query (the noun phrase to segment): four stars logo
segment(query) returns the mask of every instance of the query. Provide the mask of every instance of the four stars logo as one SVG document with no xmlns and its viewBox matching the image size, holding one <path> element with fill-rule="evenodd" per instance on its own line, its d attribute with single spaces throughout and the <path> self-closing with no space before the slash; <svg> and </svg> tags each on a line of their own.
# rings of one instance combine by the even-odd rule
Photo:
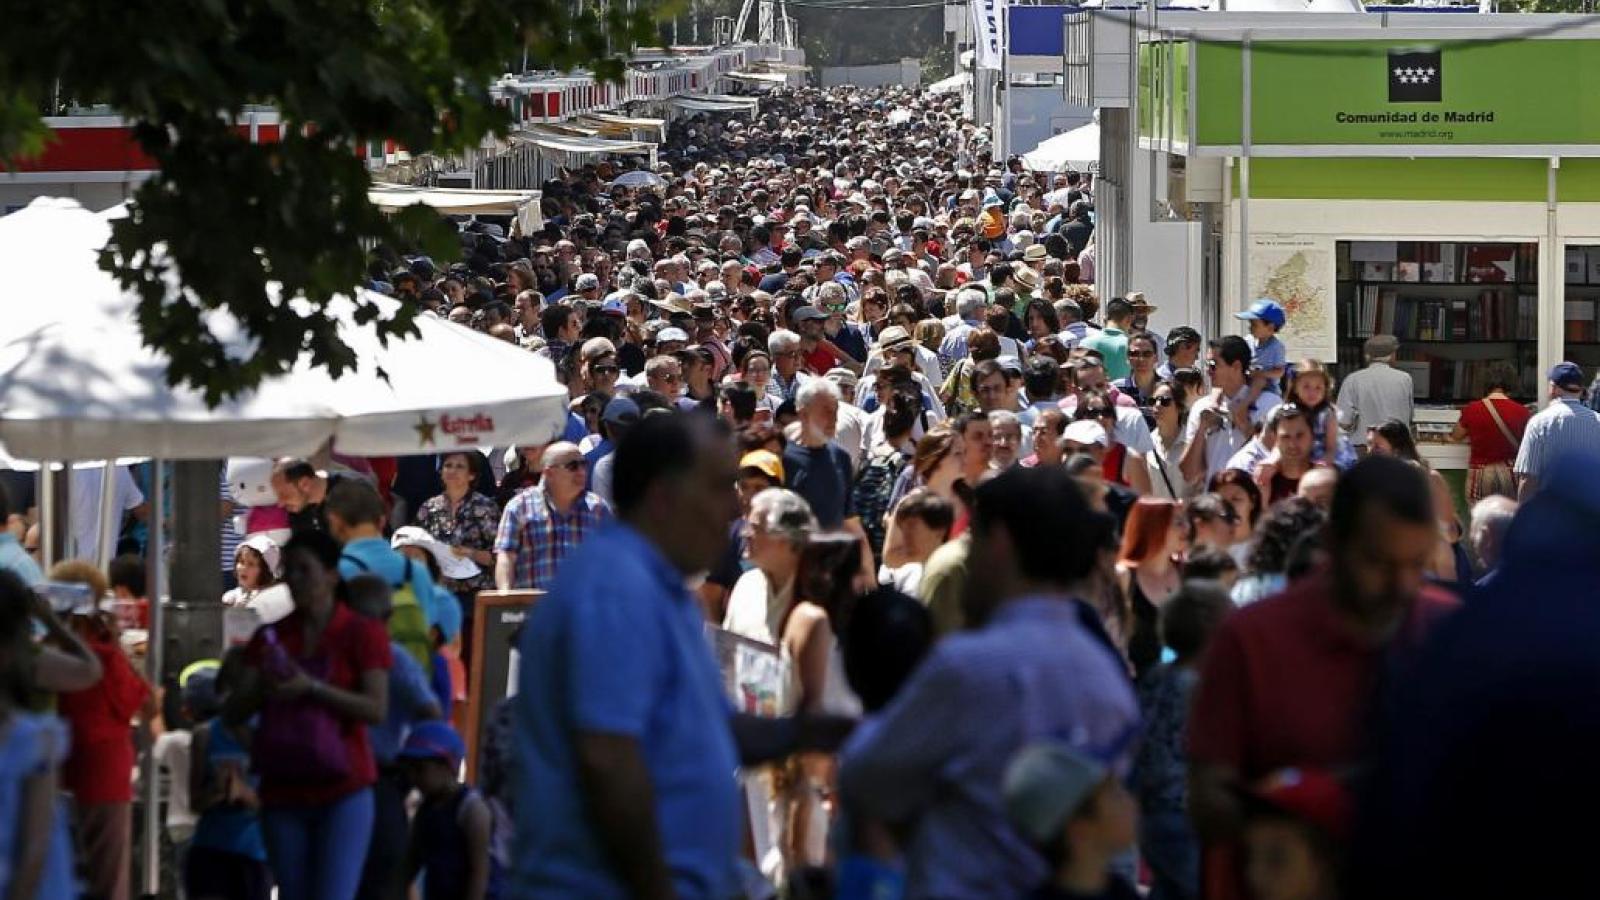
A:
<svg viewBox="0 0 1600 900">
<path fill-rule="evenodd" d="M 1428 84 L 1436 74 L 1436 69 L 1429 67 L 1425 69 L 1419 68 L 1397 68 L 1393 70 L 1393 74 L 1403 84 Z"/>
<path fill-rule="evenodd" d="M 1440 51 L 1408 52 L 1391 50 L 1387 56 L 1388 82 L 1388 98 L 1390 102 L 1440 102 L 1442 98 L 1442 85 L 1443 75 Z"/>
</svg>

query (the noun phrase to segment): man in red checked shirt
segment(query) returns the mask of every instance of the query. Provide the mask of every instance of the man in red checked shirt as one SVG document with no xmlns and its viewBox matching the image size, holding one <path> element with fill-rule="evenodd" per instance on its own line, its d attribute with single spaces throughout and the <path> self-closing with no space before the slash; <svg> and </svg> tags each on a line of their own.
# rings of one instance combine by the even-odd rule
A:
<svg viewBox="0 0 1600 900">
<path fill-rule="evenodd" d="M 800 349 L 804 366 L 809 373 L 820 376 L 837 367 L 845 368 L 859 376 L 862 370 L 862 364 L 854 360 L 826 337 L 824 330 L 827 314 L 810 305 L 797 308 L 791 316 L 801 338 Z"/>
</svg>

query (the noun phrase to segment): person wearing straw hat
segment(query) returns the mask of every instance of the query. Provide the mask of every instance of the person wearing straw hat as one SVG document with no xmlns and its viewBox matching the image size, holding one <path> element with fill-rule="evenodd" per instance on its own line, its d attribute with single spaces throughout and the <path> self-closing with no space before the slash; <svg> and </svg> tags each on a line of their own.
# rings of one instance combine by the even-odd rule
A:
<svg viewBox="0 0 1600 900">
<path fill-rule="evenodd" d="M 1025 262 L 1011 266 L 1011 284 L 1017 297 L 1010 310 L 1017 322 L 1024 322 L 1028 304 L 1033 300 L 1040 284 L 1040 273 Z"/>
</svg>

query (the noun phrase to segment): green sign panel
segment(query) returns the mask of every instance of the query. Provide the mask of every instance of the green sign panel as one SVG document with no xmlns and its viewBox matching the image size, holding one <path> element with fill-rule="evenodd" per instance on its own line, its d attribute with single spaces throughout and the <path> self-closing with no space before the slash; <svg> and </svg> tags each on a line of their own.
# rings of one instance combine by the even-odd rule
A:
<svg viewBox="0 0 1600 900">
<path fill-rule="evenodd" d="M 1600 145 L 1600 40 L 1478 40 L 1472 41 L 1293 41 L 1252 43 L 1252 144 L 1266 145 Z M 1233 146 L 1241 144 L 1241 47 L 1236 43 L 1200 42 L 1196 47 L 1196 145 Z"/>
</svg>

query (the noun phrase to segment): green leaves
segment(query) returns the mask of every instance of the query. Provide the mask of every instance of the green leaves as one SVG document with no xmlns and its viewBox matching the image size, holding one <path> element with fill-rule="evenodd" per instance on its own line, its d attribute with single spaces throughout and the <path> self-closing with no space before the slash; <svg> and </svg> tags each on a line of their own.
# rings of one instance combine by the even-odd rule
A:
<svg viewBox="0 0 1600 900">
<path fill-rule="evenodd" d="M 0 30 L 0 162 L 37 155 L 48 135 L 39 115 L 60 112 L 47 97 L 108 104 L 135 124 L 136 139 L 162 170 L 137 190 L 133 215 L 115 225 L 101 264 L 140 296 L 137 318 L 145 343 L 169 355 L 168 381 L 198 387 L 212 404 L 289 369 L 304 351 L 337 377 L 356 361 L 322 310 L 330 299 L 366 282 L 367 248 L 378 245 L 417 250 L 445 262 L 459 251 L 453 228 L 422 206 L 385 216 L 366 199 L 371 178 L 353 149 L 371 141 L 395 140 L 412 153 L 455 153 L 508 126 L 505 113 L 490 102 L 485 86 L 522 59 L 525 42 L 536 66 L 560 69 L 587 68 L 613 81 L 625 72 L 620 52 L 652 40 L 659 8 L 647 2 L 587 4 L 584 16 L 562 0 L 179 0 L 109 4 L 80 0 L 13 0 L 6 17 L 29 26 Z M 279 143 L 255 145 L 227 117 L 252 104 L 271 105 L 289 122 Z M 205 321 L 211 310 L 231 312 L 254 342 L 253 353 L 233 359 Z M 414 309 L 387 316 L 367 304 L 357 318 L 384 339 L 413 332 Z M 301 316 L 282 297 L 302 297 L 315 312 Z M 182 293 L 170 291 L 170 279 L 181 279 Z"/>
</svg>

